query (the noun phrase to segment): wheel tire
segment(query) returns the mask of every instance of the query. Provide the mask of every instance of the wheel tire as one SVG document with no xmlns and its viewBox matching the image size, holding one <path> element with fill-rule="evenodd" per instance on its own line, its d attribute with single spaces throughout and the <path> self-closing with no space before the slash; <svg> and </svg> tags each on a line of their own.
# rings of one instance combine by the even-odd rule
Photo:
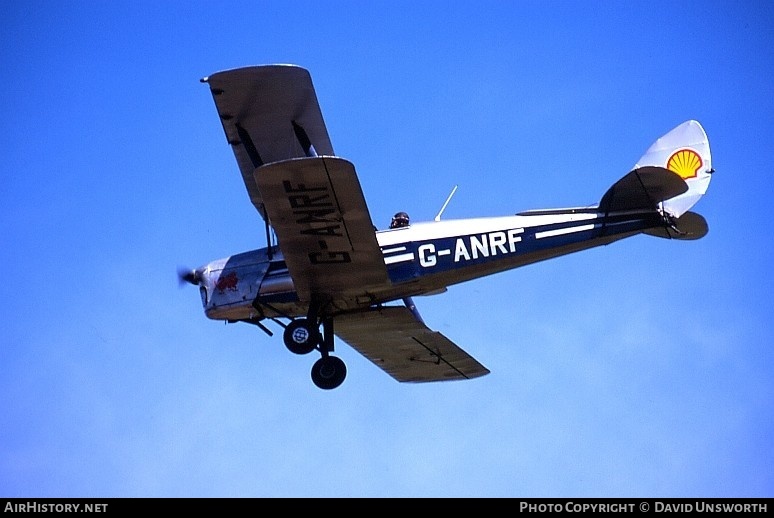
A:
<svg viewBox="0 0 774 518">
<path fill-rule="evenodd" d="M 319 359 L 312 367 L 311 375 L 313 383 L 320 389 L 328 390 L 336 388 L 342 384 L 346 376 L 346 365 L 340 358 L 332 356 L 327 356 Z"/>
<path fill-rule="evenodd" d="M 292 353 L 302 355 L 307 354 L 314 350 L 319 342 L 319 332 L 315 326 L 311 324 L 309 320 L 304 318 L 294 320 L 286 327 L 283 335 L 283 339 L 286 346 Z"/>
</svg>

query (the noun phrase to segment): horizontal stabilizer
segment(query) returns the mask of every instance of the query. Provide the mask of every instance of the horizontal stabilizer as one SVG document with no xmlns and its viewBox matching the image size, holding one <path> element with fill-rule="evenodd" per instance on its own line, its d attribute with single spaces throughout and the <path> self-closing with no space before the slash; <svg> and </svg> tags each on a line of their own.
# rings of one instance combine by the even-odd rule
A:
<svg viewBox="0 0 774 518">
<path fill-rule="evenodd" d="M 699 214 L 690 211 L 683 214 L 681 217 L 674 220 L 672 225 L 647 229 L 645 233 L 653 236 L 671 239 L 688 240 L 695 240 L 704 237 L 708 232 L 708 225 L 704 217 Z"/>
<path fill-rule="evenodd" d="M 656 210 L 659 203 L 684 193 L 688 190 L 688 185 L 676 174 L 666 168 L 653 166 L 646 166 L 633 170 L 613 185 L 603 196 L 599 206 L 600 211 L 607 213 L 619 211 L 646 210 Z"/>
</svg>

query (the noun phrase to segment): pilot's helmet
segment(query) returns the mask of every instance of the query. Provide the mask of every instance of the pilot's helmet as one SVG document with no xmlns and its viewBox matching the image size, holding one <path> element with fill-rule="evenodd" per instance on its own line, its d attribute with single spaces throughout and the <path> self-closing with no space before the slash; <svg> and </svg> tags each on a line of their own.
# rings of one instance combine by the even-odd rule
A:
<svg viewBox="0 0 774 518">
<path fill-rule="evenodd" d="M 397 212 L 393 217 L 390 226 L 391 229 L 405 227 L 409 225 L 409 215 L 405 212 Z"/>
</svg>

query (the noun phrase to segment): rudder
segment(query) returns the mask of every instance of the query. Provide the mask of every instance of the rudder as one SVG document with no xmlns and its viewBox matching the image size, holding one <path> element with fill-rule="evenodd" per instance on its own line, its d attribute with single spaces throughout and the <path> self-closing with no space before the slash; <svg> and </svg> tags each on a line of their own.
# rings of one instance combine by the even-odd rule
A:
<svg viewBox="0 0 774 518">
<path fill-rule="evenodd" d="M 711 155 L 707 135 L 700 123 L 695 120 L 689 120 L 676 127 L 656 141 L 645 153 L 634 166 L 634 170 L 645 167 L 659 167 L 664 168 L 678 175 L 686 184 L 688 188 L 685 192 L 660 202 L 660 208 L 674 218 L 679 218 L 689 210 L 706 192 L 713 172 L 711 161 Z"/>
</svg>

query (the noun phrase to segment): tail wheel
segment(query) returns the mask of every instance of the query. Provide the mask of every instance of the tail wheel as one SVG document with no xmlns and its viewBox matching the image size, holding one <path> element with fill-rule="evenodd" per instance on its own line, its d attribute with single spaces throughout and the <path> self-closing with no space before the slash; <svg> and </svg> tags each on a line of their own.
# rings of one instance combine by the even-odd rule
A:
<svg viewBox="0 0 774 518">
<path fill-rule="evenodd" d="M 305 318 L 301 318 L 292 321 L 285 329 L 283 336 L 284 342 L 287 348 L 295 354 L 303 355 L 309 353 L 315 349 L 320 340 L 320 335 L 316 324 Z"/>
<path fill-rule="evenodd" d="M 319 359 L 312 367 L 311 375 L 313 383 L 319 388 L 326 390 L 334 389 L 342 384 L 346 376 L 346 365 L 340 358 L 328 355 Z"/>
</svg>

